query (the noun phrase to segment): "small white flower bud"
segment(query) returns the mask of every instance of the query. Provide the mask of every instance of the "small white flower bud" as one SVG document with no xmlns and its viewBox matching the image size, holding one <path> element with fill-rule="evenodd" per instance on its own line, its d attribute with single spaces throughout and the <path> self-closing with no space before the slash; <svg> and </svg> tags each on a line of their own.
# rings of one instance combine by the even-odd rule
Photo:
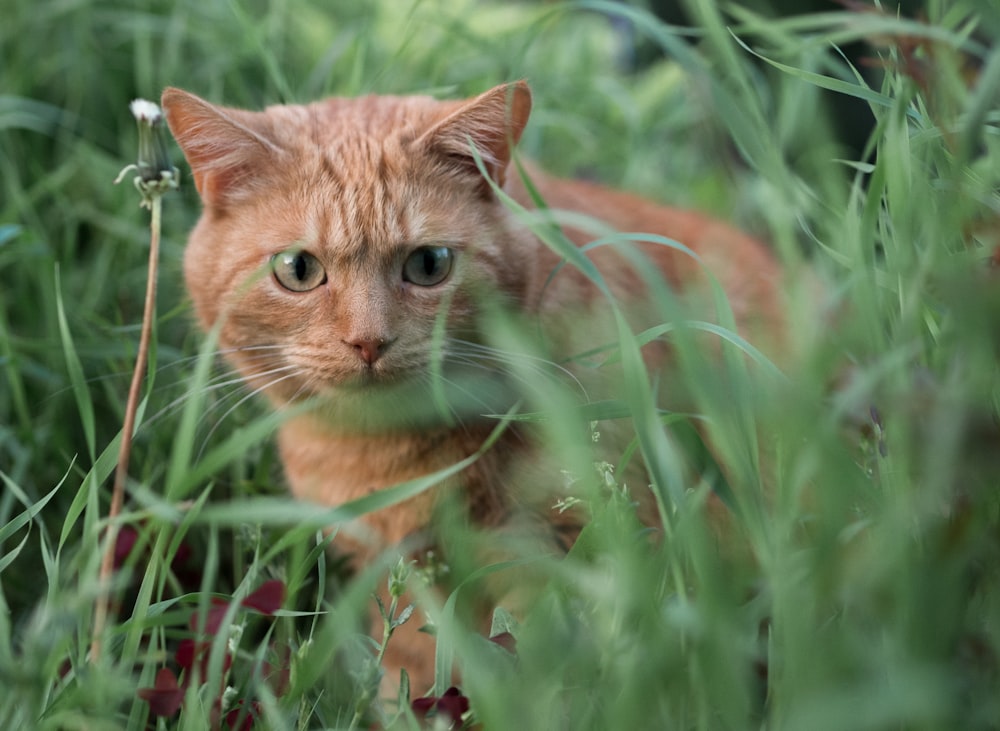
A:
<svg viewBox="0 0 1000 731">
<path fill-rule="evenodd" d="M 160 107 L 155 103 L 142 99 L 135 99 L 130 104 L 130 110 L 138 124 L 139 142 L 139 150 L 136 164 L 126 167 L 114 182 L 118 183 L 128 171 L 133 170 L 137 173 L 135 180 L 136 187 L 143 195 L 142 205 L 149 207 L 152 196 L 160 196 L 169 189 L 177 187 L 179 171 L 171 165 L 163 128 L 165 119 Z"/>
</svg>

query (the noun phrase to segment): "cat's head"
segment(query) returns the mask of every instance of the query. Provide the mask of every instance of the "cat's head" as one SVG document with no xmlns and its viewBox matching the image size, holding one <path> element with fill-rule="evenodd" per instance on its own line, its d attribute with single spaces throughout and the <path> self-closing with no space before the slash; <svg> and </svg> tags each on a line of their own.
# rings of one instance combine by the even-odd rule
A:
<svg viewBox="0 0 1000 731">
<path fill-rule="evenodd" d="M 533 275 L 531 244 L 511 226 L 509 214 L 482 173 L 485 169 L 496 184 L 503 185 L 512 150 L 527 122 L 531 103 L 527 84 L 517 81 L 464 101 L 439 101 L 426 97 L 374 96 L 270 107 L 260 113 L 221 107 L 173 87 L 165 91 L 161 101 L 171 130 L 188 160 L 204 209 L 186 248 L 184 267 L 187 286 L 203 327 L 220 326 L 220 347 L 256 389 L 264 387 L 276 401 L 396 382 L 419 375 L 432 362 L 436 326 L 458 333 L 474 330 L 478 301 L 497 296 L 517 303 Z"/>
</svg>

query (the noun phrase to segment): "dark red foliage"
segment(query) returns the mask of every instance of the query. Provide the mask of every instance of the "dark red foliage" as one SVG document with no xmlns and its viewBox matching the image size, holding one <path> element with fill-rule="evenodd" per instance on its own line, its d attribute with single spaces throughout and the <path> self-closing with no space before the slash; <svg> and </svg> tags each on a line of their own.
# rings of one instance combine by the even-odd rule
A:
<svg viewBox="0 0 1000 731">
<path fill-rule="evenodd" d="M 175 659 L 178 665 L 184 669 L 189 670 L 193 667 L 196 660 L 203 650 L 204 643 L 198 643 L 191 639 L 181 640 L 175 653 Z"/>
<path fill-rule="evenodd" d="M 441 697 L 427 697 L 415 699 L 411 703 L 411 707 L 415 715 L 422 719 L 432 716 L 446 716 L 451 718 L 453 728 L 456 724 L 461 724 L 463 715 L 469 710 L 469 702 L 459 689 L 453 686 L 446 690 Z"/>
<path fill-rule="evenodd" d="M 213 597 L 206 615 L 204 629 L 205 633 L 209 635 L 213 635 L 218 634 L 230 603 L 216 597 Z M 191 615 L 189 622 L 189 628 L 193 631 L 198 631 L 199 614 L 196 612 Z"/>
<path fill-rule="evenodd" d="M 189 561 L 193 555 L 193 550 L 188 543 L 182 541 L 178 546 L 176 551 L 171 561 L 171 567 L 175 569 Z"/>
<path fill-rule="evenodd" d="M 411 708 L 417 717 L 424 718 L 433 709 L 436 707 L 438 697 L 429 696 L 415 699 L 411 701 Z"/>
<path fill-rule="evenodd" d="M 263 584 L 242 601 L 242 606 L 254 609 L 268 616 L 272 615 L 281 608 L 285 598 L 285 584 L 279 580 L 270 580 Z"/>
<path fill-rule="evenodd" d="M 145 688 L 138 691 L 139 697 L 147 701 L 154 716 L 171 716 L 180 709 L 185 691 L 197 668 L 202 684 L 206 679 L 213 638 L 221 631 L 223 622 L 232 602 L 213 597 L 205 616 L 203 628 L 199 626 L 199 612 L 192 613 L 188 623 L 191 631 L 200 636 L 179 641 L 174 660 L 184 672 L 184 685 L 179 685 L 173 671 L 165 667 L 159 671 L 153 688 Z M 285 587 L 282 581 L 272 580 L 264 583 L 239 604 L 248 608 L 269 616 L 279 610 L 285 598 Z M 223 718 L 228 728 L 249 731 L 260 714 L 259 704 L 255 701 L 240 700 L 236 707 Z M 282 659 L 283 663 L 276 668 L 266 663 L 264 676 L 271 684 L 276 695 L 282 695 L 289 688 L 289 667 L 290 653 L 286 651 Z M 125 557 L 135 546 L 135 538 L 126 538 L 122 545 Z M 218 724 L 221 701 L 221 693 L 214 706 L 213 724 Z M 232 656 L 226 652 L 223 661 L 223 677 L 232 665 Z"/>
<path fill-rule="evenodd" d="M 234 731 L 251 731 L 255 721 L 260 715 L 260 708 L 259 703 L 255 701 L 247 704 L 241 699 L 235 708 L 227 713 L 224 719 L 226 726 Z"/>
<path fill-rule="evenodd" d="M 228 610 L 228 605 L 221 600 L 213 599 L 206 616 L 204 629 L 207 634 L 214 635 L 220 631 L 223 621 Z"/>
<path fill-rule="evenodd" d="M 121 569 L 136 551 L 140 541 L 141 531 L 145 522 L 141 522 L 137 525 L 122 525 L 116 535 L 114 553 L 114 566 L 116 570 Z M 193 554 L 193 550 L 187 542 L 181 541 L 171 560 L 171 569 L 181 582 L 181 586 L 194 588 L 200 585 L 201 577 L 200 571 L 190 565 L 190 560 Z M 144 542 L 142 552 L 138 559 L 137 563 L 148 562 L 148 543 Z"/>
<path fill-rule="evenodd" d="M 175 653 L 175 660 L 180 667 L 188 672 L 185 682 L 189 679 L 192 671 L 197 663 L 200 677 L 203 682 L 207 677 L 211 646 L 211 642 L 196 641 L 191 639 L 185 639 L 180 642 Z M 232 664 L 232 656 L 226 652 L 223 661 L 223 675 L 229 670 Z"/>
<path fill-rule="evenodd" d="M 512 654 L 516 654 L 516 638 L 509 632 L 503 632 L 489 638 L 490 641 L 502 647 Z"/>
<path fill-rule="evenodd" d="M 183 700 L 185 689 L 179 686 L 175 674 L 168 668 L 162 668 L 157 673 L 153 688 L 142 688 L 137 691 L 138 696 L 148 702 L 152 715 L 160 717 L 168 717 L 174 715 L 179 709 Z"/>
<path fill-rule="evenodd" d="M 285 597 L 285 584 L 279 580 L 271 580 L 264 583 L 241 602 L 241 606 L 255 610 L 265 615 L 270 616 L 280 609 Z M 205 619 L 204 631 L 208 634 L 213 635 L 219 633 L 230 603 L 222 599 L 213 597 Z M 198 631 L 198 614 L 194 612 L 189 621 L 189 626 L 192 631 Z"/>
<path fill-rule="evenodd" d="M 279 657 L 279 665 L 273 665 L 265 660 L 262 670 L 263 677 L 270 687 L 276 697 L 280 697 L 286 694 L 290 688 L 291 651 L 287 646 L 280 650 L 276 650 Z"/>
<path fill-rule="evenodd" d="M 134 550 L 139 537 L 139 532 L 132 525 L 125 525 L 120 528 L 116 537 L 113 558 L 113 567 L 120 570 Z"/>
</svg>

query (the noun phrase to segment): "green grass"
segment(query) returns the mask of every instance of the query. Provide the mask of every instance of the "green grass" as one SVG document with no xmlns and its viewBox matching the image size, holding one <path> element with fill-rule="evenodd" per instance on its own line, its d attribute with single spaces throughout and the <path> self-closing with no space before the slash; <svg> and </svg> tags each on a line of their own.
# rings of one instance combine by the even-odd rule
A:
<svg viewBox="0 0 1000 731">
<path fill-rule="evenodd" d="M 199 207 L 191 185 L 166 199 L 155 346 L 133 456 L 125 524 L 138 542 L 119 577 L 120 600 L 99 667 L 88 664 L 100 542 L 141 313 L 149 232 L 134 189 L 110 183 L 134 157 L 135 133 L 127 102 L 175 84 L 227 104 L 248 106 L 370 92 L 470 95 L 509 78 L 529 78 L 537 106 L 521 150 L 559 174 L 589 176 L 654 198 L 714 212 L 768 238 L 788 268 L 789 313 L 797 353 L 778 380 L 753 359 L 729 358 L 716 368 L 678 331 L 679 375 L 715 439 L 731 489 L 731 519 L 721 548 L 703 514 L 707 484 L 679 482 L 677 463 L 687 444 L 679 427 L 660 425 L 629 332 L 618 342 L 629 387 L 621 394 L 640 436 L 633 456 L 649 464 L 663 503 L 664 529 L 658 542 L 646 540 L 626 496 L 567 448 L 566 466 L 593 521 L 569 558 L 521 556 L 545 585 L 535 609 L 515 626 L 516 659 L 459 621 L 456 600 L 513 567 L 454 564 L 456 595 L 436 613 L 441 666 L 454 657 L 474 713 L 487 729 L 991 729 L 1000 727 L 1000 390 L 1000 277 L 987 263 L 1000 247 L 1000 6 L 992 0 L 930 0 L 920 23 L 877 13 L 841 12 L 766 21 L 742 9 L 691 0 L 700 28 L 687 42 L 636 5 L 592 2 L 518 5 L 496 2 L 342 3 L 349 11 L 302 0 L 123 3 L 8 1 L 0 28 L 0 545 L 0 729 L 210 728 L 218 690 L 229 685 L 222 712 L 255 698 L 264 717 L 258 729 L 364 728 L 395 718 L 394 705 L 372 706 L 373 648 L 360 632 L 378 571 L 345 578 L 320 528 L 342 514 L 320 514 L 285 497 L 270 437 L 275 421 L 212 364 L 212 345 L 194 327 L 180 281 L 181 248 Z M 156 720 L 139 694 L 173 658 L 178 641 L 208 639 L 205 685 L 190 688 L 179 716 Z M 828 124 L 840 107 L 819 105 L 819 86 L 866 101 L 876 120 L 863 162 L 838 145 Z M 270 578 L 282 580 L 288 593 L 276 617 L 231 605 L 232 630 L 202 637 L 213 597 L 246 597 Z M 866 38 L 887 73 L 861 76 L 831 48 Z M 628 18 L 650 64 L 631 72 L 619 63 L 628 42 L 599 11 Z M 546 428 L 560 445 L 578 425 L 564 408 L 542 401 Z M 812 271 L 836 309 L 820 320 Z M 265 662 L 291 670 L 287 685 L 266 679 Z M 454 546 L 473 540 L 457 521 L 444 532 Z M 760 443 L 773 462 L 763 478 L 753 457 Z M 223 670 L 227 641 L 235 647 L 233 666 Z M 417 727 L 404 707 L 398 728 Z"/>
</svg>

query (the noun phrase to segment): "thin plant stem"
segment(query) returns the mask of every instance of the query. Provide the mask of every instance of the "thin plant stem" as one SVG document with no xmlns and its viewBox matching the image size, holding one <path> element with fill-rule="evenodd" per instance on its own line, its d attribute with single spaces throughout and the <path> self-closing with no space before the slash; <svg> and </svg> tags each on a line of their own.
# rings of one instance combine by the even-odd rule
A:
<svg viewBox="0 0 1000 731">
<path fill-rule="evenodd" d="M 90 650 L 90 659 L 94 664 L 100 661 L 102 648 L 102 638 L 112 597 L 111 578 L 119 526 L 116 520 L 122 509 L 128 472 L 135 422 L 143 379 L 147 367 L 149 346 L 154 322 L 157 281 L 158 253 L 160 238 L 162 204 L 160 194 L 149 195 L 149 204 L 151 212 L 151 230 L 147 285 L 139 346 L 127 400 L 119 452 L 108 516 L 108 524 L 99 576 L 99 592 L 95 608 L 93 633 Z"/>
<path fill-rule="evenodd" d="M 371 705 L 377 692 L 378 673 L 384 661 L 387 645 L 395 629 L 393 621 L 398 605 L 398 597 L 391 597 L 390 606 L 387 613 L 383 611 L 383 637 L 377 655 L 371 668 L 371 677 L 367 678 L 361 697 L 356 704 L 355 711 L 347 731 L 353 731 L 358 728 L 365 712 Z"/>
</svg>

